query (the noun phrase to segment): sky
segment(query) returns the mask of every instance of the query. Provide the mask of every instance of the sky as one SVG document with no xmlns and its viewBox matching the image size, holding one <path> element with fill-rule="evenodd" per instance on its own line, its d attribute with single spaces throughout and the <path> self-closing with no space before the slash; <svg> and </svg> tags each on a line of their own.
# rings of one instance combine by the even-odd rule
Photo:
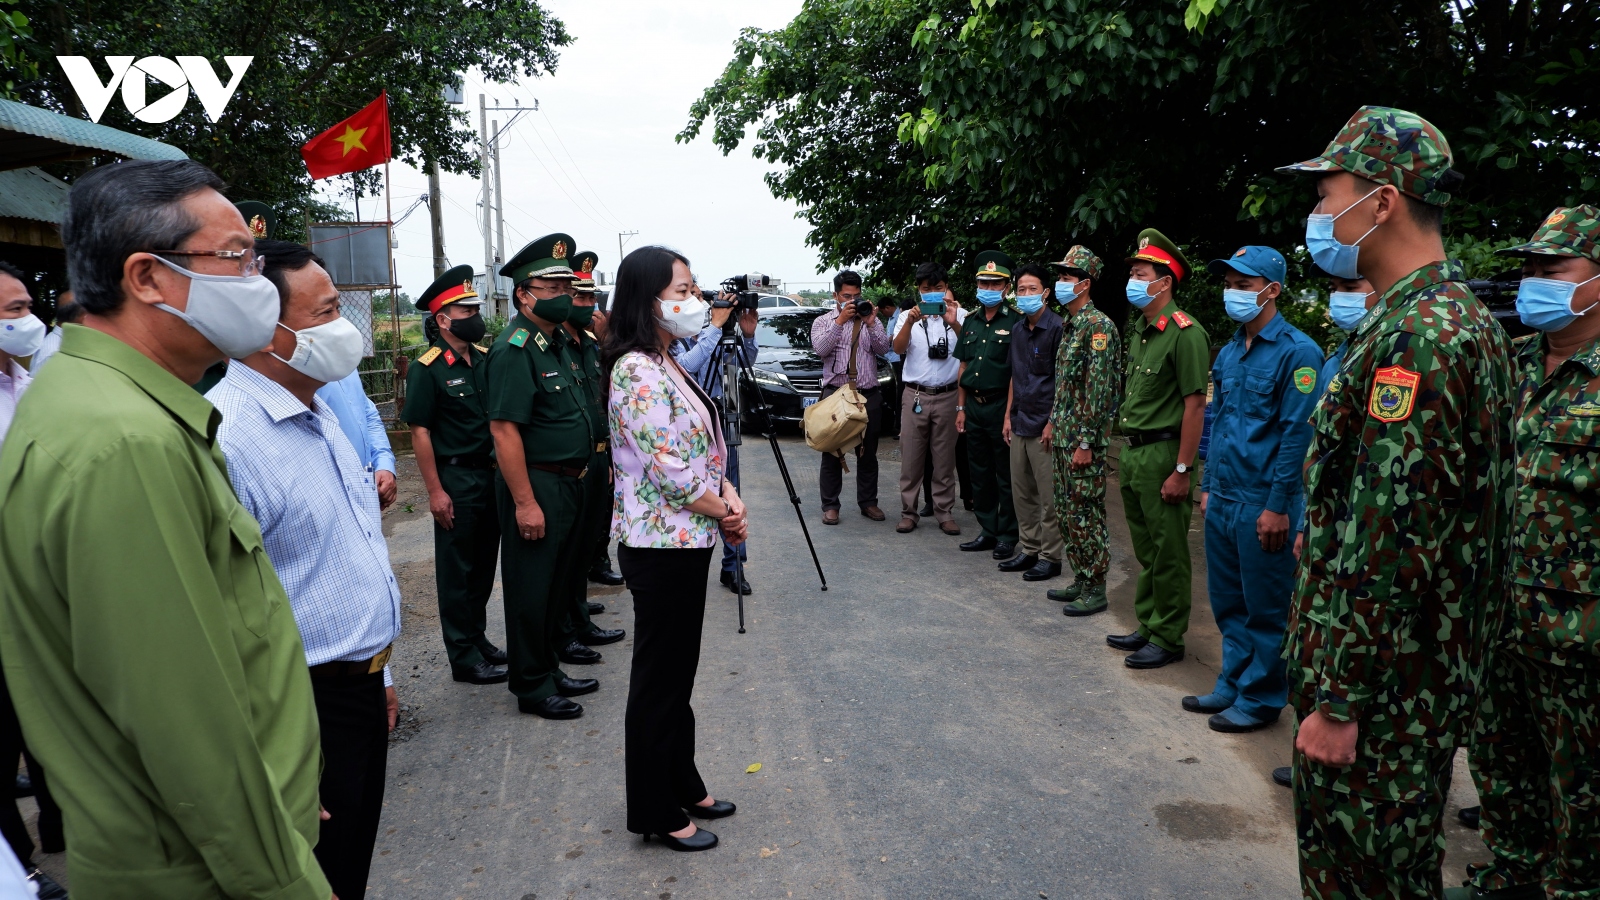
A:
<svg viewBox="0 0 1600 900">
<path fill-rule="evenodd" d="M 698 0 L 694 2 L 542 0 L 544 6 L 563 21 L 576 40 L 563 51 L 554 75 L 510 85 L 484 83 L 478 72 L 465 73 L 465 94 L 474 129 L 478 121 L 478 94 L 486 94 L 489 107 L 539 104 L 539 112 L 526 114 L 502 140 L 506 259 L 532 239 L 557 231 L 573 235 L 578 249 L 594 249 L 600 256 L 599 271 L 614 274 L 618 261 L 618 232 L 638 231 L 625 239 L 627 250 L 654 243 L 668 245 L 688 256 L 703 285 L 740 273 L 759 272 L 784 279 L 789 290 L 818 289 L 833 273 L 817 274 L 818 255 L 804 240 L 808 228 L 794 203 L 773 198 L 762 178 L 772 166 L 751 157 L 746 143 L 725 157 L 706 134 L 685 145 L 673 138 L 687 124 L 689 107 L 722 72 L 739 31 L 748 25 L 769 29 L 783 26 L 800 10 L 800 0 Z M 484 259 L 478 179 L 442 173 L 445 250 L 451 265 L 470 264 L 481 271 Z M 396 267 L 403 292 L 415 298 L 433 281 L 428 209 L 420 207 L 397 227 Z M 425 172 L 394 165 L 394 213 L 397 218 L 428 188 Z M 381 215 L 381 198 L 362 198 L 363 218 Z M 505 122 L 513 113 L 491 111 L 488 117 Z"/>
</svg>

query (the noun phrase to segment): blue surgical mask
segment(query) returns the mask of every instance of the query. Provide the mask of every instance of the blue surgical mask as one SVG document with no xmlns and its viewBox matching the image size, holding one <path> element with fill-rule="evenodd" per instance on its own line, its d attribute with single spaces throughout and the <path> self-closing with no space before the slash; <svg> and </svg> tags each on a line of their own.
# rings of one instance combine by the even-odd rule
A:
<svg viewBox="0 0 1600 900">
<path fill-rule="evenodd" d="M 1060 304 L 1065 305 L 1072 302 L 1077 299 L 1076 284 L 1072 282 L 1058 281 L 1055 286 L 1055 292 L 1057 300 Z"/>
<path fill-rule="evenodd" d="M 942 304 L 946 301 L 944 292 L 925 292 L 920 294 L 920 301 L 926 303 L 937 303 Z"/>
<path fill-rule="evenodd" d="M 1317 266 L 1334 277 L 1352 279 L 1361 277 L 1357 268 L 1357 261 L 1360 241 L 1377 229 L 1377 223 L 1351 245 L 1342 244 L 1334 236 L 1334 222 L 1377 192 L 1381 187 L 1375 189 L 1337 215 L 1312 214 L 1308 217 L 1306 227 L 1306 246 Z"/>
<path fill-rule="evenodd" d="M 1516 303 L 1520 318 L 1525 325 L 1543 332 L 1559 331 L 1593 308 L 1593 304 L 1581 311 L 1573 310 L 1571 304 L 1577 288 L 1600 277 L 1596 276 L 1583 282 L 1576 283 L 1553 279 L 1526 277 L 1522 279 L 1518 288 Z"/>
<path fill-rule="evenodd" d="M 1015 302 L 1018 310 L 1025 316 L 1031 315 L 1043 308 L 1043 294 L 1042 294 L 1016 295 Z"/>
<path fill-rule="evenodd" d="M 1250 322 L 1260 313 L 1262 306 L 1258 305 L 1257 300 L 1261 292 L 1252 292 L 1245 290 L 1226 289 L 1223 293 L 1226 312 L 1230 318 L 1241 324 Z"/>
<path fill-rule="evenodd" d="M 1125 290 L 1128 301 L 1137 308 L 1144 310 L 1156 297 L 1150 294 L 1147 289 L 1157 283 L 1160 279 L 1151 282 L 1147 282 L 1130 279 L 1125 286 Z"/>
<path fill-rule="evenodd" d="M 1347 332 L 1352 331 L 1367 313 L 1366 300 L 1370 293 L 1356 292 L 1335 292 L 1330 295 L 1329 316 L 1337 327 Z"/>
<path fill-rule="evenodd" d="M 997 305 L 1002 301 L 1004 293 L 1003 290 L 995 289 L 976 289 L 976 296 L 979 302 L 986 307 L 993 307 Z"/>
</svg>

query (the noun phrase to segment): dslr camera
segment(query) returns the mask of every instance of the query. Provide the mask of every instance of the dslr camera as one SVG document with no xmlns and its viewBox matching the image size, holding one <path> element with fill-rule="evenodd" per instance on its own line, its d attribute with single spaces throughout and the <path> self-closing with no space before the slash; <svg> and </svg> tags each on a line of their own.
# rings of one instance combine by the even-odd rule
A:
<svg viewBox="0 0 1600 900">
<path fill-rule="evenodd" d="M 734 308 L 741 311 L 759 309 L 760 294 L 754 288 L 770 287 L 772 283 L 771 277 L 758 273 L 747 273 L 733 276 L 721 282 L 721 292 L 737 294 L 733 300 L 712 300 L 712 308 Z"/>
</svg>

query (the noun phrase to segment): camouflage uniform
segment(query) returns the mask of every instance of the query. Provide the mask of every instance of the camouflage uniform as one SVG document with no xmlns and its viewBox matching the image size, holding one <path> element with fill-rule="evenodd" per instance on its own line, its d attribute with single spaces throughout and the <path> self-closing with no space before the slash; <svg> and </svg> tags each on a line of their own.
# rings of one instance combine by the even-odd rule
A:
<svg viewBox="0 0 1600 900">
<path fill-rule="evenodd" d="M 1600 726 L 1600 506 L 1592 494 L 1600 479 L 1600 341 L 1582 349 L 1545 376 L 1545 336 L 1535 335 L 1518 341 L 1518 384 L 1513 431 L 1516 460 L 1509 581 L 1501 603 L 1491 606 L 1485 630 L 1488 642 L 1484 690 L 1468 756 L 1482 803 L 1481 832 L 1496 860 L 1470 872 L 1469 883 L 1484 891 L 1542 883 L 1546 895 L 1558 898 L 1600 898 Z M 1600 208 L 1586 206 L 1555 210 L 1527 244 L 1500 252 L 1510 255 L 1574 256 L 1600 261 Z"/>
<path fill-rule="evenodd" d="M 1454 747 L 1466 736 L 1474 707 L 1481 617 L 1493 597 L 1505 555 L 1510 463 L 1511 348 L 1506 335 L 1466 287 L 1460 264 L 1442 260 L 1422 267 L 1394 284 L 1352 334 L 1342 368 L 1331 380 L 1312 418 L 1314 431 L 1305 473 L 1307 531 L 1286 642 L 1291 701 L 1301 721 L 1315 711 L 1332 721 L 1360 723 L 1356 763 L 1344 769 L 1320 765 L 1295 752 L 1295 786 L 1302 890 L 1314 898 L 1437 897 L 1442 890 L 1440 867 L 1445 846 L 1440 825 Z M 1433 205 L 1449 201 L 1437 182 L 1450 166 L 1448 143 L 1429 122 L 1402 110 L 1361 108 L 1319 158 L 1287 169 L 1291 171 L 1348 171 Z"/>
<path fill-rule="evenodd" d="M 1121 339 L 1110 317 L 1089 303 L 1074 315 L 1063 310 L 1066 329 L 1055 356 L 1056 384 L 1052 416 L 1055 508 L 1065 545 L 1065 557 L 1075 574 L 1076 588 L 1104 583 L 1109 566 L 1105 501 L 1106 483 L 1106 454 L 1110 431 L 1121 394 Z M 1082 245 L 1074 245 L 1057 267 L 1081 269 L 1093 280 L 1099 277 L 1102 261 Z M 1081 444 L 1087 444 L 1095 459 L 1083 469 L 1072 469 L 1071 458 Z"/>
</svg>

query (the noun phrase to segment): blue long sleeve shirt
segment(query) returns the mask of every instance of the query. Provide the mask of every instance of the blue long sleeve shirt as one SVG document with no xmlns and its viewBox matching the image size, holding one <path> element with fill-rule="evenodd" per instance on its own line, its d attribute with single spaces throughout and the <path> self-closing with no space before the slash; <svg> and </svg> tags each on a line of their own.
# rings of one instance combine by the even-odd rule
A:
<svg viewBox="0 0 1600 900">
<path fill-rule="evenodd" d="M 710 371 L 715 350 L 723 330 L 716 325 L 709 325 L 696 335 L 676 343 L 673 349 L 673 356 L 713 399 L 720 398 L 722 394 L 722 373 Z M 755 363 L 759 351 L 755 337 L 745 337 L 736 323 L 734 328 L 740 337 L 740 355 L 743 362 Z"/>
<path fill-rule="evenodd" d="M 396 470 L 395 456 L 380 414 L 365 392 L 358 372 L 354 372 L 342 380 L 326 384 L 315 393 L 333 410 L 339 424 L 364 466 L 371 472 L 386 470 L 392 473 Z"/>
</svg>

